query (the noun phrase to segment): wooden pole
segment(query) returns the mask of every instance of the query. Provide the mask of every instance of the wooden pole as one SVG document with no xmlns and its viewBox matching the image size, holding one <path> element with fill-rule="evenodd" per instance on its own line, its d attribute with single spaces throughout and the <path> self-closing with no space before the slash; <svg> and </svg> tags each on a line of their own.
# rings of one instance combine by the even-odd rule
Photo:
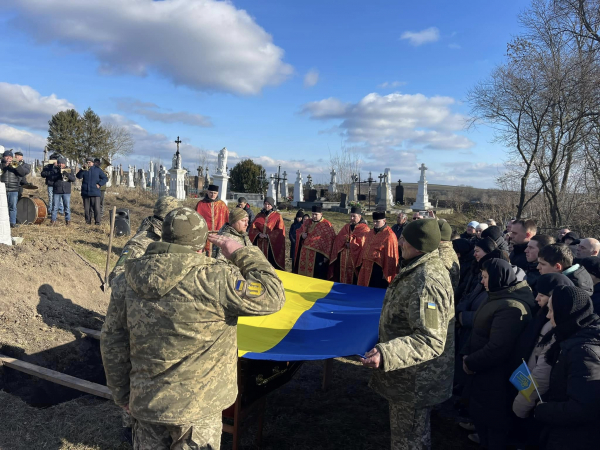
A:
<svg viewBox="0 0 600 450">
<path fill-rule="evenodd" d="M 112 243 L 114 231 L 115 222 L 116 214 L 116 206 L 113 206 L 113 209 L 111 215 L 110 233 L 109 238 L 109 243 L 108 247 L 106 264 L 105 271 L 105 275 L 103 288 L 104 292 L 108 292 L 108 278 L 110 261 L 110 257 L 112 250 Z"/>
</svg>

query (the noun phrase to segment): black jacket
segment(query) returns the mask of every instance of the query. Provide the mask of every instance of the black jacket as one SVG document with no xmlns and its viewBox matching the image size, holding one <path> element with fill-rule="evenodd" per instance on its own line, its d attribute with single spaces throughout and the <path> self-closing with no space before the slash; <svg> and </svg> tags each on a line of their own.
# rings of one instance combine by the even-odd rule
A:
<svg viewBox="0 0 600 450">
<path fill-rule="evenodd" d="M 2 166 L 1 170 L 0 181 L 4 183 L 6 188 L 6 192 L 18 192 L 21 185 L 21 181 L 29 172 L 29 165 L 23 164 L 20 165 L 15 168 L 2 162 Z"/>
<path fill-rule="evenodd" d="M 560 343 L 561 352 L 551 371 L 549 392 L 543 397 L 544 403 L 537 406 L 535 410 L 535 419 L 546 425 L 544 434 L 545 450 L 588 450 L 600 448 L 600 320 L 596 321 Z"/>
<path fill-rule="evenodd" d="M 459 259 L 460 273 L 460 279 L 459 284 L 455 291 L 455 295 L 454 297 L 456 301 L 460 300 L 465 292 L 468 286 L 468 284 L 472 270 L 472 265 L 477 263 L 476 262 L 472 252 L 471 252 L 466 255 L 461 255 Z"/>
<path fill-rule="evenodd" d="M 594 312 L 598 315 L 600 315 L 600 283 L 598 283 L 594 285 L 594 289 L 593 293 L 591 297 L 593 304 Z"/>
<path fill-rule="evenodd" d="M 575 266 L 572 266 L 564 271 L 563 270 L 563 274 L 567 276 L 571 280 L 575 286 L 580 288 L 587 292 L 591 296 L 594 291 L 594 285 L 590 275 L 584 267 L 577 265 L 578 267 L 572 271 L 568 270 Z"/>
<path fill-rule="evenodd" d="M 248 216 L 249 217 L 247 230 L 249 230 L 253 221 L 254 221 L 255 217 L 255 216 L 251 208 L 247 203 L 243 209 L 247 212 Z"/>
<path fill-rule="evenodd" d="M 49 179 L 48 176 L 52 173 L 52 169 L 56 166 L 52 164 L 47 164 L 49 165 L 44 166 L 41 172 L 41 177 L 45 179 L 45 183 L 47 186 L 52 184 Z"/>
<path fill-rule="evenodd" d="M 524 244 L 513 244 L 513 250 L 510 254 L 510 260 L 511 264 L 521 268 L 527 272 L 528 266 L 528 262 L 526 257 L 525 250 L 528 244 L 524 243 Z"/>
<path fill-rule="evenodd" d="M 499 427 L 506 426 L 509 417 L 510 405 L 515 393 L 508 380 L 514 368 L 509 364 L 512 360 L 517 340 L 521 332 L 531 319 L 531 310 L 535 304 L 530 288 L 524 280 L 515 285 L 496 292 L 489 292 L 488 297 L 476 312 L 470 339 L 462 353 L 467 355 L 465 362 L 468 368 L 476 374 L 469 376 L 465 392 L 470 399 L 471 412 L 487 423 L 494 423 Z"/>
<path fill-rule="evenodd" d="M 538 279 L 541 275 L 537 267 L 538 263 L 537 262 L 529 263 L 528 261 L 528 267 L 526 270 L 526 280 L 529 285 L 532 289 L 534 298 L 536 297 L 538 292 L 536 287 Z"/>
<path fill-rule="evenodd" d="M 406 223 L 402 224 L 401 225 L 396 223 L 391 228 L 395 235 L 396 235 L 397 239 L 400 239 L 403 230 Z"/>
<path fill-rule="evenodd" d="M 46 173 L 45 177 L 47 180 L 49 185 L 53 186 L 53 194 L 71 194 L 71 184 L 77 179 L 73 173 L 65 173 L 63 180 L 63 175 L 59 166 L 46 166 L 49 170 L 44 169 L 43 174 Z"/>
<path fill-rule="evenodd" d="M 107 183 L 108 179 L 105 173 L 98 167 L 93 166 L 86 170 L 81 169 L 76 176 L 78 179 L 82 179 L 81 192 L 81 197 L 100 197 L 101 193 L 100 188 L 96 187 L 96 185 L 103 186 Z"/>
</svg>

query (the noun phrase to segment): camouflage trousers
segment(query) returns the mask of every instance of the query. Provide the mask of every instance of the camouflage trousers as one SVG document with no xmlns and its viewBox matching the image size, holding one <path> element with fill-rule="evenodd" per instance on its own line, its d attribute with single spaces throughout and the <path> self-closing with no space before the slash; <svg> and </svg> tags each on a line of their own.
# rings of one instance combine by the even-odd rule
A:
<svg viewBox="0 0 600 450">
<path fill-rule="evenodd" d="M 429 450 L 431 446 L 430 419 L 431 407 L 415 409 L 413 405 L 409 403 L 395 402 L 390 402 L 391 450 Z"/>
<path fill-rule="evenodd" d="M 133 426 L 133 450 L 216 450 L 220 449 L 221 436 L 222 432 L 222 412 L 219 413 L 199 419 L 191 423 L 183 425 L 166 425 L 156 424 L 135 420 Z"/>
</svg>

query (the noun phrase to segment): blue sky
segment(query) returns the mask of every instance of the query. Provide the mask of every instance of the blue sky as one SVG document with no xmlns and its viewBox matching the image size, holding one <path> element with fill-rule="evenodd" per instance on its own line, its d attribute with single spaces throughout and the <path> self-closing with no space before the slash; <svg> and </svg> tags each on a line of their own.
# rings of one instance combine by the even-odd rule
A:
<svg viewBox="0 0 600 450">
<path fill-rule="evenodd" d="M 251 157 L 273 172 L 279 164 L 289 172 L 326 180 L 331 156 L 345 147 L 360 159 L 363 176 L 370 170 L 376 174 L 391 166 L 393 178 L 415 183 L 421 161 L 429 167 L 428 180 L 432 183 L 491 187 L 502 168 L 504 149 L 493 144 L 490 129 L 464 130 L 469 110 L 464 100 L 469 89 L 503 61 L 507 43 L 519 30 L 517 16 L 529 2 L 432 1 L 414 2 L 366 1 L 239 1 L 226 3 L 209 0 L 134 0 L 4 0 L 0 6 L 0 25 L 4 31 L 0 46 L 0 145 L 11 148 L 31 149 L 31 156 L 40 158 L 47 132 L 47 121 L 56 111 L 73 107 L 82 112 L 89 106 L 107 122 L 127 127 L 136 141 L 134 154 L 119 161 L 143 167 L 151 158 L 170 162 L 176 137 L 181 135 L 184 166 L 195 167 L 202 156 L 212 165 L 217 151 L 225 145 L 230 152 L 230 167 L 241 158 Z"/>
</svg>

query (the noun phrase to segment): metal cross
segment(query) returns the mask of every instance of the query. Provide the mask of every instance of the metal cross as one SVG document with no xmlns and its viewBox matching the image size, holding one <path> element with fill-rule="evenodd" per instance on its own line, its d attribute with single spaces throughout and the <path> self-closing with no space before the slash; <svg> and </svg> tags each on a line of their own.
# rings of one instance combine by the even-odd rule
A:
<svg viewBox="0 0 600 450">
<path fill-rule="evenodd" d="M 176 142 L 175 140 L 175 142 L 177 145 L 177 151 L 179 154 L 179 145 L 182 141 L 180 139 L 178 135 Z"/>
</svg>

